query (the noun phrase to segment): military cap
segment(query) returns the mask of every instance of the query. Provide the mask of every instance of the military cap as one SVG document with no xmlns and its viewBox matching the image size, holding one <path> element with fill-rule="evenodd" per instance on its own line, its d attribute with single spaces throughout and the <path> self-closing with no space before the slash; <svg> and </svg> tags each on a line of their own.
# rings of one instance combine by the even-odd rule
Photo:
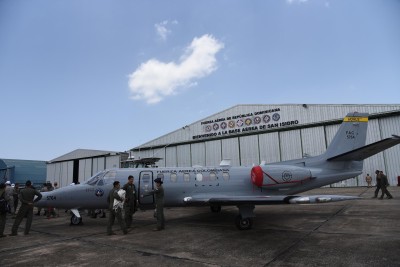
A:
<svg viewBox="0 0 400 267">
<path fill-rule="evenodd" d="M 153 181 L 156 183 L 158 183 L 162 184 L 164 182 L 160 179 L 162 178 L 157 178 Z"/>
</svg>

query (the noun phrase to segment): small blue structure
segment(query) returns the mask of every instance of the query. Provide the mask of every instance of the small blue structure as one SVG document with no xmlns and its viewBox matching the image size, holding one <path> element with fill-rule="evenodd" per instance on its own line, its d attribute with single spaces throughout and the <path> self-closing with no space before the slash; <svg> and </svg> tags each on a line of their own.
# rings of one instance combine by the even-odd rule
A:
<svg viewBox="0 0 400 267">
<path fill-rule="evenodd" d="M 46 161 L 23 160 L 11 159 L 0 159 L 0 183 L 4 183 L 9 180 L 12 183 L 18 183 L 23 186 L 27 180 L 31 180 L 34 185 L 41 185 L 46 182 L 46 174 L 47 172 Z"/>
</svg>

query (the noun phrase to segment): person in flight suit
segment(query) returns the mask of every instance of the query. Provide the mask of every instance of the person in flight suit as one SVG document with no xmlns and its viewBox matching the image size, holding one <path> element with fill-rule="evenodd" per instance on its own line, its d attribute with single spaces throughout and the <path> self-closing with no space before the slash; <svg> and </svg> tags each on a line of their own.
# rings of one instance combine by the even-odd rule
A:
<svg viewBox="0 0 400 267">
<path fill-rule="evenodd" d="M 163 208 L 164 208 L 164 190 L 162 186 L 163 182 L 162 182 L 161 178 L 156 178 L 154 181 L 155 185 L 156 183 L 156 188 L 153 190 L 144 194 L 143 196 L 147 196 L 154 195 L 155 197 L 157 225 L 157 228 L 154 229 L 154 231 L 158 231 L 166 229 L 165 228 L 165 224 Z"/>
<path fill-rule="evenodd" d="M 123 190 L 127 191 L 126 192 L 126 196 L 124 204 L 124 208 L 125 222 L 127 228 L 130 228 L 132 223 L 132 215 L 136 212 L 137 208 L 137 193 L 136 188 L 134 184 L 134 178 L 131 174 L 128 178 L 128 182 L 123 186 Z"/>
<path fill-rule="evenodd" d="M 4 231 L 6 223 L 7 211 L 6 209 L 4 212 L 1 212 L 0 210 L 0 238 L 5 237 L 7 236 L 5 234 L 4 236 Z M 4 183 L 1 183 L 0 186 L 0 197 L 4 198 L 3 199 L 4 202 L 5 200 L 8 204 L 9 199 L 8 195 L 5 194 L 5 190 L 6 186 Z"/>
<path fill-rule="evenodd" d="M 12 227 L 12 231 L 11 236 L 16 236 L 18 231 L 19 226 L 25 216 L 27 217 L 26 222 L 24 233 L 26 235 L 28 235 L 31 227 L 33 216 L 33 208 L 34 202 L 38 202 L 42 198 L 42 194 L 38 191 L 32 187 L 32 184 L 30 180 L 27 180 L 25 184 L 25 188 L 20 191 L 19 195 L 19 199 L 21 202 L 21 206 L 17 214 L 16 218 Z M 37 198 L 35 200 L 34 198 L 36 194 Z"/>
<path fill-rule="evenodd" d="M 113 185 L 113 189 L 111 189 L 108 196 L 107 201 L 109 204 L 109 208 L 110 214 L 108 223 L 107 228 L 107 234 L 110 235 L 114 235 L 116 234 L 112 231 L 112 227 L 116 217 L 117 219 L 119 224 L 124 234 L 127 234 L 127 231 L 124 220 L 122 218 L 122 211 L 120 207 L 115 207 L 114 209 L 114 199 L 116 199 L 120 201 L 124 201 L 124 199 L 119 196 L 118 192 L 120 188 L 120 182 L 118 181 L 114 181 Z"/>
<path fill-rule="evenodd" d="M 376 189 L 374 195 L 373 199 L 374 198 L 377 198 L 379 191 L 381 188 L 381 180 L 380 171 L 378 170 L 375 171 L 376 177 Z"/>
<path fill-rule="evenodd" d="M 389 199 L 393 198 L 389 191 L 388 192 L 387 186 L 389 186 L 389 183 L 387 177 L 383 172 L 384 171 L 380 171 L 381 181 L 381 187 L 382 193 L 380 199 L 383 199 L 384 195 L 385 194 L 386 194 L 388 199 Z"/>
<path fill-rule="evenodd" d="M 6 185 L 5 191 L 5 195 L 7 196 L 9 206 L 11 210 L 10 211 L 14 216 L 15 214 L 14 203 L 14 199 L 13 195 L 14 189 L 11 185 L 11 183 L 12 182 L 8 181 L 4 184 Z"/>
<path fill-rule="evenodd" d="M 365 179 L 367 183 L 367 187 L 370 188 L 372 184 L 372 178 L 368 173 L 366 177 L 365 178 Z"/>
</svg>

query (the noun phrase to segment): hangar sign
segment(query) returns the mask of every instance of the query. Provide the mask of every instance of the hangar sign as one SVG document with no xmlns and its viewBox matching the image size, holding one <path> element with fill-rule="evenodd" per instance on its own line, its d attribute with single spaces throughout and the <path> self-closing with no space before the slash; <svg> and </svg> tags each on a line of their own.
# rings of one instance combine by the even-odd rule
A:
<svg viewBox="0 0 400 267">
<path fill-rule="evenodd" d="M 193 135 L 193 140 L 198 139 L 215 137 L 225 135 L 238 134 L 247 132 L 251 131 L 255 131 L 264 130 L 298 124 L 300 122 L 297 120 L 281 122 L 280 108 L 273 109 L 253 112 L 245 114 L 239 114 L 234 116 L 218 118 L 213 120 L 209 120 L 201 122 L 203 133 L 198 135 Z"/>
</svg>

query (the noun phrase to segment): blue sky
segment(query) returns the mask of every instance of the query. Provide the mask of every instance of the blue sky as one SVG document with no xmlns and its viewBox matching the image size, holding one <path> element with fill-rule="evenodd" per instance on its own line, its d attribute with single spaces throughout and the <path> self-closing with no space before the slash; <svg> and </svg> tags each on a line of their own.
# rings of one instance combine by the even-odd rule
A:
<svg viewBox="0 0 400 267">
<path fill-rule="evenodd" d="M 0 158 L 50 160 L 78 148 L 119 151 L 124 151 L 238 104 L 285 104 L 289 103 L 342 104 L 400 104 L 400 1 L 352 0 L 208 0 L 196 1 L 174 0 L 165 1 L 107 0 L 0 0 L 0 105 L 1 111 Z"/>
</svg>

